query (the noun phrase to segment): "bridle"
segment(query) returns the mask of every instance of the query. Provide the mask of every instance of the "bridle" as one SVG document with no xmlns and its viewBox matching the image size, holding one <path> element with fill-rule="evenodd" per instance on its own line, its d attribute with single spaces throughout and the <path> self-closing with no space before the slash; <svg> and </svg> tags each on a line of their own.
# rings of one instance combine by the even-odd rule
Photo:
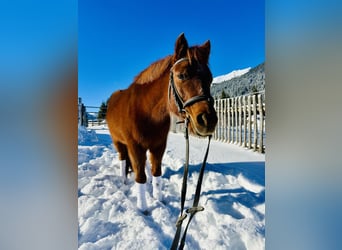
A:
<svg viewBox="0 0 342 250">
<path fill-rule="evenodd" d="M 200 95 L 192 97 L 188 100 L 184 101 L 176 87 L 174 81 L 173 73 L 172 69 L 180 62 L 190 60 L 187 58 L 181 58 L 174 63 L 170 70 L 169 83 L 169 95 L 168 93 L 169 102 L 170 104 L 170 95 L 172 91 L 178 110 L 179 113 L 186 113 L 186 109 L 185 108 L 190 106 L 198 102 L 203 101 L 208 101 L 212 105 L 214 101 L 212 96 L 208 95 Z"/>
</svg>

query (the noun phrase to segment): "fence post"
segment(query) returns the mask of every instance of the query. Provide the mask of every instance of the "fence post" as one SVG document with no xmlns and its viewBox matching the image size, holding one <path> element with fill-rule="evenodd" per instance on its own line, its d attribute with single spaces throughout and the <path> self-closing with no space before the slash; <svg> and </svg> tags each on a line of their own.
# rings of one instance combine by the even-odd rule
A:
<svg viewBox="0 0 342 250">
<path fill-rule="evenodd" d="M 233 143 L 234 143 L 234 136 L 235 130 L 234 132 L 235 116 L 234 110 L 235 108 L 234 103 L 235 99 L 233 97 L 231 100 L 231 138 L 230 142 Z"/>
<path fill-rule="evenodd" d="M 215 108 L 218 119 L 219 119 L 218 104 L 218 100 L 214 100 L 214 108 Z M 213 136 L 214 139 L 217 139 L 217 136 L 219 124 L 219 120 L 218 120 Z"/>
<path fill-rule="evenodd" d="M 265 152 L 265 148 L 266 148 L 265 146 L 264 133 L 266 137 L 266 119 L 265 121 L 266 112 L 265 114 L 266 110 L 265 111 L 266 107 L 265 94 L 266 93 L 263 93 L 263 115 L 262 113 L 263 117 L 263 147 L 264 145 L 263 150 L 263 152 Z"/>
<path fill-rule="evenodd" d="M 246 147 L 247 137 L 246 122 L 246 96 L 243 96 L 242 99 L 243 103 L 242 101 L 243 105 L 243 127 L 244 131 L 243 135 L 244 133 L 243 147 Z"/>
<path fill-rule="evenodd" d="M 174 133 L 176 133 L 176 120 L 173 114 L 170 114 L 170 131 Z"/>
<path fill-rule="evenodd" d="M 253 95 L 253 118 L 254 116 L 253 123 L 253 132 L 254 138 L 253 143 L 254 141 L 254 145 L 253 148 L 255 152 L 257 148 L 257 137 L 258 133 L 257 126 L 257 110 L 256 95 Z"/>
<path fill-rule="evenodd" d="M 261 94 L 258 95 L 259 107 L 260 124 L 260 137 L 259 142 L 260 146 L 259 151 L 261 154 L 263 151 L 263 134 L 264 126 L 263 122 L 264 124 L 263 117 L 263 105 L 262 98 Z"/>
<path fill-rule="evenodd" d="M 218 119 L 217 130 L 216 139 L 219 140 L 220 140 L 221 126 L 221 108 L 220 104 L 221 104 L 220 100 L 221 99 L 217 100 L 218 113 L 218 117 L 219 121 Z"/>
<path fill-rule="evenodd" d="M 80 96 L 78 99 L 78 125 L 81 126 L 86 126 L 87 128 L 88 124 L 86 110 L 86 108 L 84 104 L 82 103 L 82 99 Z"/>
<path fill-rule="evenodd" d="M 225 108 L 224 101 L 226 100 L 222 99 L 221 102 L 221 110 L 222 108 L 221 114 L 222 124 L 221 122 L 222 127 L 221 130 L 222 128 L 221 135 L 221 141 L 224 142 L 225 140 L 225 128 L 226 130 L 225 125 Z"/>
<path fill-rule="evenodd" d="M 220 140 L 221 138 L 222 122 L 222 111 L 221 104 L 221 100 L 220 98 L 217 102 L 218 112 L 218 120 L 219 118 L 217 125 L 217 140 Z"/>
<path fill-rule="evenodd" d="M 242 96 L 238 97 L 238 109 L 239 125 L 239 135 L 238 142 L 241 147 L 242 143 L 242 106 L 241 99 L 242 101 Z"/>
<path fill-rule="evenodd" d="M 231 99 L 227 99 L 227 121 L 228 125 L 227 130 L 227 142 L 231 142 L 231 115 L 230 115 L 231 113 L 230 108 L 231 110 L 231 106 L 230 103 Z"/>
<path fill-rule="evenodd" d="M 78 126 L 81 126 L 82 124 L 82 99 L 80 96 L 78 99 Z"/>
<path fill-rule="evenodd" d="M 248 100 L 247 98 L 248 104 L 248 148 L 251 149 L 252 147 L 252 130 L 251 126 L 252 122 L 252 116 L 251 109 L 252 111 L 251 102 L 251 96 L 248 96 Z"/>
<path fill-rule="evenodd" d="M 237 115 L 237 99 L 239 98 L 235 97 L 234 100 L 234 114 L 235 118 L 234 127 L 234 143 L 237 143 L 238 134 L 237 133 L 238 120 Z"/>
<path fill-rule="evenodd" d="M 222 127 L 224 127 L 223 136 L 224 136 L 223 141 L 226 142 L 227 142 L 227 98 L 223 100 L 223 122 L 224 126 Z"/>
</svg>

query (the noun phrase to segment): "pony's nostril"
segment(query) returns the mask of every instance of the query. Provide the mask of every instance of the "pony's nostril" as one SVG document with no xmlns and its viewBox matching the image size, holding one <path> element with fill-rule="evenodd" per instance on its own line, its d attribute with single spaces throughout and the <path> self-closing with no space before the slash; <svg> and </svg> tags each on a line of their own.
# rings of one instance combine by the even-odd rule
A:
<svg viewBox="0 0 342 250">
<path fill-rule="evenodd" d="M 207 117 L 206 113 L 202 113 L 197 116 L 197 121 L 199 125 L 203 126 L 207 126 Z"/>
<path fill-rule="evenodd" d="M 210 129 L 215 127 L 217 123 L 218 117 L 217 119 L 216 113 L 208 113 L 204 112 L 206 113 L 202 113 L 197 116 L 197 121 L 198 125 L 209 128 Z"/>
</svg>

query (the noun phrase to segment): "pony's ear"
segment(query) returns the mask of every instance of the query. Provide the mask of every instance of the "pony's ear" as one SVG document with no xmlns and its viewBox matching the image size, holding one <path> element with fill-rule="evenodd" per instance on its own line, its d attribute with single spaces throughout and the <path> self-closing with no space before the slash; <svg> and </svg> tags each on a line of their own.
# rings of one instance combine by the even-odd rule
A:
<svg viewBox="0 0 342 250">
<path fill-rule="evenodd" d="M 176 41 L 175 45 L 175 49 L 174 58 L 175 61 L 184 57 L 187 55 L 188 45 L 187 41 L 183 32 L 182 34 L 180 34 Z"/>
<path fill-rule="evenodd" d="M 209 58 L 210 51 L 211 47 L 210 40 L 208 40 L 202 45 L 201 46 L 205 59 L 205 61 L 208 62 Z"/>
</svg>

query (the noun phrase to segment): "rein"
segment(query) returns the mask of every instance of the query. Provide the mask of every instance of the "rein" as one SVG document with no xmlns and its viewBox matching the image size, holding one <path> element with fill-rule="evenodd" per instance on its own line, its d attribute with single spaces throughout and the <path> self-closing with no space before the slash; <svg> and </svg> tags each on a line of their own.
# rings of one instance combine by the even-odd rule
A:
<svg viewBox="0 0 342 250">
<path fill-rule="evenodd" d="M 186 209 L 185 213 L 183 213 L 185 200 L 186 196 L 187 186 L 187 182 L 189 163 L 189 146 L 188 123 L 189 121 L 187 117 L 185 120 L 185 128 L 186 150 L 186 160 L 184 168 L 183 179 L 181 194 L 181 206 L 180 215 L 176 223 L 176 233 L 174 239 L 172 243 L 171 250 L 176 250 L 179 242 L 181 232 L 182 224 L 189 213 L 190 216 L 183 233 L 179 247 L 180 250 L 184 248 L 186 236 L 187 231 L 190 223 L 196 213 L 204 210 L 204 207 L 198 205 L 200 197 L 202 182 L 205 168 L 210 146 L 211 136 L 212 135 L 208 136 L 208 143 L 205 155 L 203 160 L 198 179 L 193 204 L 191 208 Z"/>
</svg>

